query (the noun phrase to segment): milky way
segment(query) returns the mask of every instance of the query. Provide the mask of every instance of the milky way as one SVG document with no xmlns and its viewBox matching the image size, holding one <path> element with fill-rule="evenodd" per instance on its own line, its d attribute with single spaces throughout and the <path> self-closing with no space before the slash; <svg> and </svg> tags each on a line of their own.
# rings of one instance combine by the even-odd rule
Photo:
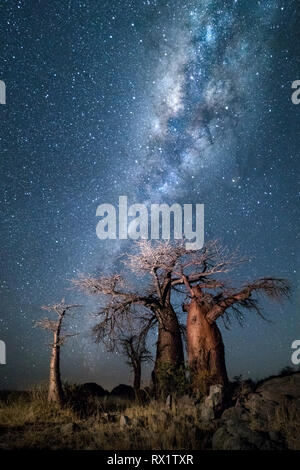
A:
<svg viewBox="0 0 300 470">
<path fill-rule="evenodd" d="M 299 8 L 294 0 L 176 1 L 73 1 L 68 2 L 2 2 L 0 37 L 2 46 L 0 78 L 6 82 L 8 104 L 0 106 L 2 123 L 0 134 L 2 199 L 1 290 L 0 338 L 7 343 L 7 365 L 0 368 L 0 386 L 21 388 L 46 379 L 48 363 L 47 336 L 33 328 L 34 321 L 43 315 L 39 307 L 66 297 L 67 301 L 78 301 L 84 306 L 68 327 L 81 335 L 70 340 L 63 353 L 63 374 L 69 381 L 96 381 L 108 387 L 122 381 L 128 382 L 128 370 L 122 358 L 94 345 L 90 329 L 96 320 L 89 314 L 97 309 L 97 299 L 86 298 L 71 290 L 69 280 L 81 272 L 107 271 L 119 268 L 119 258 L 131 243 L 99 240 L 96 235 L 96 207 L 102 203 L 116 204 L 120 195 L 127 195 L 130 202 L 205 203 L 205 239 L 217 238 L 233 249 L 237 247 L 252 260 L 235 275 L 239 281 L 267 275 L 288 277 L 294 285 L 292 301 L 282 306 L 265 303 L 265 314 L 274 321 L 271 325 L 249 315 L 244 330 L 234 323 L 230 332 L 224 331 L 229 373 L 260 378 L 290 364 L 291 344 L 300 334 L 297 312 L 299 256 L 296 240 L 299 235 L 299 129 L 300 107 L 291 103 L 291 84 L 300 74 L 300 57 L 298 43 Z"/>
</svg>

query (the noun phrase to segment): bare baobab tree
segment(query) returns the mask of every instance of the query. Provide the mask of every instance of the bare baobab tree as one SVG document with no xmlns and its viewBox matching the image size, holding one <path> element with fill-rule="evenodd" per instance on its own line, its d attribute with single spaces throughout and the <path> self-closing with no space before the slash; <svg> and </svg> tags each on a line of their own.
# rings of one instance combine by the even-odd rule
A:
<svg viewBox="0 0 300 470">
<path fill-rule="evenodd" d="M 287 280 L 272 277 L 259 279 L 245 284 L 240 288 L 232 288 L 229 281 L 223 276 L 245 260 L 239 259 L 236 253 L 231 254 L 225 249 L 219 246 L 217 242 L 212 242 L 198 252 L 187 254 L 179 260 L 173 273 L 177 278 L 173 278 L 172 284 L 175 289 L 177 285 L 184 285 L 191 301 L 183 306 L 188 313 L 187 324 L 187 338 L 189 366 L 195 385 L 198 377 L 208 381 L 210 384 L 215 383 L 226 385 L 228 381 L 225 360 L 224 346 L 221 333 L 217 323 L 218 318 L 222 318 L 226 326 L 230 323 L 230 315 L 235 315 L 241 324 L 246 310 L 253 310 L 264 319 L 259 304 L 259 299 L 256 294 L 262 293 L 275 300 L 279 300 L 289 296 L 290 289 Z"/>
<path fill-rule="evenodd" d="M 158 324 L 158 337 L 154 370 L 152 376 L 154 384 L 159 388 L 159 370 L 165 365 L 170 365 L 177 369 L 184 365 L 184 358 L 182 342 L 182 330 L 171 297 L 172 293 L 188 295 L 191 301 L 186 306 L 188 313 L 186 337 L 187 336 L 189 363 L 195 377 L 201 371 L 215 376 L 215 382 L 227 383 L 227 377 L 222 337 L 216 322 L 220 317 L 228 324 L 231 314 L 235 314 L 240 321 L 245 310 L 253 309 L 261 315 L 255 293 L 263 292 L 275 299 L 279 299 L 289 294 L 289 286 L 284 279 L 264 278 L 245 285 L 239 290 L 230 288 L 230 281 L 226 280 L 227 274 L 245 260 L 240 259 L 237 253 L 231 253 L 214 241 L 206 244 L 201 250 L 191 251 L 186 249 L 184 243 L 174 243 L 170 241 L 159 241 L 155 243 L 143 240 L 136 242 L 136 251 L 127 255 L 124 264 L 138 276 L 136 284 L 145 286 L 143 295 L 136 289 L 131 289 L 119 274 L 108 277 L 93 278 L 84 276 L 73 281 L 76 286 L 89 293 L 101 295 L 104 300 L 104 305 L 100 311 L 101 321 L 93 328 L 99 338 L 114 338 L 116 333 L 122 333 L 125 326 L 135 322 L 151 318 Z"/>
<path fill-rule="evenodd" d="M 49 380 L 48 399 L 49 402 L 55 402 L 60 405 L 63 405 L 64 401 L 64 396 L 60 372 L 60 348 L 64 343 L 67 338 L 75 335 L 62 333 L 63 322 L 67 314 L 70 310 L 80 306 L 78 305 L 66 305 L 64 298 L 60 303 L 49 306 L 43 306 L 41 309 L 55 312 L 58 318 L 56 321 L 48 318 L 44 318 L 36 323 L 36 326 L 53 333 L 53 341 L 51 345 L 50 372 Z"/>
<path fill-rule="evenodd" d="M 121 338 L 120 341 L 122 351 L 127 358 L 128 359 L 127 363 L 132 370 L 134 377 L 133 383 L 133 387 L 135 392 L 136 398 L 139 399 L 140 395 L 141 379 L 142 367 L 142 363 L 150 361 L 152 359 L 152 355 L 146 346 L 146 336 L 143 334 L 139 334 L 135 335 L 134 334 Z"/>
<path fill-rule="evenodd" d="M 178 259 L 186 250 L 182 244 L 173 244 L 168 241 L 154 244 L 143 240 L 136 243 L 137 251 L 129 254 L 124 262 L 127 267 L 138 276 L 138 285 L 142 283 L 145 287 L 142 294 L 136 289 L 131 289 L 120 274 L 96 278 L 82 276 L 72 281 L 74 285 L 84 291 L 91 294 L 99 294 L 104 300 L 104 304 L 99 313 L 102 321 L 94 327 L 94 331 L 99 339 L 106 339 L 112 347 L 125 327 L 138 321 L 149 321 L 152 317 L 152 324 L 158 323 L 158 334 L 155 364 L 152 376 L 154 384 L 157 385 L 158 371 L 162 364 L 169 364 L 176 368 L 184 365 L 184 357 L 180 324 L 171 302 L 172 280 L 172 272 Z"/>
</svg>

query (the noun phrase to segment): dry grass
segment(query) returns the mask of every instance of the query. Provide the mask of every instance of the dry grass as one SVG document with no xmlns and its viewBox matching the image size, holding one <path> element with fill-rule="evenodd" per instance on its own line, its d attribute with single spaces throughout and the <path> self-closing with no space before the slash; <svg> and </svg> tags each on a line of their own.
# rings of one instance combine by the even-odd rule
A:
<svg viewBox="0 0 300 470">
<path fill-rule="evenodd" d="M 120 449 L 150 449 L 154 450 L 169 449 L 203 449 L 210 446 L 211 433 L 202 430 L 195 407 L 188 403 L 167 410 L 164 403 L 153 401 L 144 406 L 136 404 L 127 400 L 111 397 L 107 399 L 91 397 L 86 398 L 84 406 L 84 417 L 82 412 L 78 412 L 78 404 L 73 402 L 62 409 L 47 403 L 46 392 L 37 389 L 27 393 L 13 393 L 0 397 L 0 449 L 102 449 L 109 450 Z M 121 427 L 119 418 L 122 414 L 126 415 L 130 420 L 128 425 Z"/>
<path fill-rule="evenodd" d="M 300 450 L 300 411 L 299 402 L 292 402 L 286 397 L 280 404 L 276 410 L 275 414 L 275 418 L 272 423 L 273 429 L 280 432 L 285 438 L 288 445 L 289 449 L 296 450 Z"/>
</svg>

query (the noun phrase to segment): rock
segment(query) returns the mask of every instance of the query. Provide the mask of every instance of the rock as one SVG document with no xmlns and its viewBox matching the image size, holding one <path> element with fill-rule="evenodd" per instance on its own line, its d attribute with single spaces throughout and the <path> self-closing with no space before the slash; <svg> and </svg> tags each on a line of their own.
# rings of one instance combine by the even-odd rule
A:
<svg viewBox="0 0 300 470">
<path fill-rule="evenodd" d="M 212 446 L 213 450 L 252 450 L 253 446 L 248 442 L 244 441 L 239 435 L 233 435 L 229 433 L 225 427 L 220 427 L 213 436 L 212 442 Z"/>
<path fill-rule="evenodd" d="M 116 396 L 122 398 L 135 400 L 135 393 L 133 387 L 129 386 L 125 384 L 120 384 L 111 391 L 110 394 L 112 396 Z"/>
<path fill-rule="evenodd" d="M 166 401 L 166 407 L 170 409 L 172 408 L 173 400 L 173 399 L 172 395 L 168 395 Z"/>
<path fill-rule="evenodd" d="M 223 413 L 220 418 L 224 421 L 225 420 L 233 422 L 239 422 L 240 420 L 244 421 L 249 419 L 249 414 L 243 407 L 239 406 L 234 406 L 236 407 L 227 408 Z"/>
<path fill-rule="evenodd" d="M 126 427 L 131 425 L 131 421 L 129 417 L 125 415 L 121 415 L 120 420 L 120 426 L 122 427 Z"/>
<path fill-rule="evenodd" d="M 86 383 L 82 385 L 82 390 L 93 396 L 102 397 L 109 395 L 109 392 L 99 385 L 95 383 Z"/>
<path fill-rule="evenodd" d="M 209 394 L 201 405 L 200 410 L 200 416 L 202 420 L 207 421 L 211 420 L 220 416 L 220 415 L 223 410 L 224 395 L 223 390 L 223 385 L 211 385 Z"/>
<path fill-rule="evenodd" d="M 242 422 L 230 423 L 225 421 L 223 424 L 215 433 L 212 440 L 212 446 L 214 450 L 264 450 L 280 448 L 276 443 L 272 443 L 268 436 L 262 432 L 254 431 L 249 428 L 249 423 Z"/>
<path fill-rule="evenodd" d="M 205 403 L 203 403 L 201 407 L 200 416 L 200 418 L 204 421 L 210 421 L 214 419 L 215 418 L 215 414 L 213 408 L 210 407 L 205 405 Z"/>
<path fill-rule="evenodd" d="M 206 406 L 210 407 L 215 410 L 220 409 L 222 408 L 223 402 L 223 386 L 221 385 L 214 385 L 210 387 L 209 395 L 206 397 L 205 402 L 204 402 Z"/>
<path fill-rule="evenodd" d="M 271 378 L 262 383 L 256 390 L 246 394 L 242 401 L 238 400 L 236 406 L 226 409 L 221 416 L 220 426 L 213 435 L 212 444 L 213 449 L 220 450 L 249 450 L 253 449 L 266 450 L 278 450 L 286 448 L 298 448 L 296 433 L 300 422 L 300 403 L 300 373 L 295 373 L 288 376 Z M 213 390 L 206 399 L 204 404 L 209 410 L 214 409 L 214 403 L 219 403 L 217 391 Z"/>
<path fill-rule="evenodd" d="M 255 393 L 261 395 L 265 400 L 269 400 L 274 401 L 278 403 L 282 397 L 289 395 L 292 398 L 300 398 L 300 373 L 298 372 L 287 376 L 281 377 L 277 377 L 265 381 L 256 389 Z"/>
<path fill-rule="evenodd" d="M 71 434 L 80 430 L 80 426 L 76 423 L 71 423 L 73 422 L 69 423 L 68 423 L 62 426 L 61 427 L 61 432 L 64 434 Z"/>
<path fill-rule="evenodd" d="M 195 405 L 195 399 L 191 397 L 188 395 L 184 395 L 182 396 L 176 400 L 177 405 L 179 408 L 186 407 L 194 407 Z"/>
<path fill-rule="evenodd" d="M 300 403 L 300 373 L 295 373 L 288 376 L 272 378 L 261 384 L 255 391 L 248 396 L 244 403 L 244 407 L 249 411 L 258 429 L 269 431 L 270 428 L 275 419 L 279 409 L 286 410 L 288 414 L 289 409 L 298 407 L 297 403 Z"/>
</svg>

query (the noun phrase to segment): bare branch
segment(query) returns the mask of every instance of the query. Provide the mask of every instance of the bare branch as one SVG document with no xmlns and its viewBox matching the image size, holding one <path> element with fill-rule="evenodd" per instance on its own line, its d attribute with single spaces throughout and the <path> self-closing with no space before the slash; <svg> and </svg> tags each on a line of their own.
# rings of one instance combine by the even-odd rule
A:
<svg viewBox="0 0 300 470">
<path fill-rule="evenodd" d="M 276 301 L 280 301 L 284 298 L 288 298 L 290 294 L 290 286 L 287 280 L 279 278 L 262 278 L 245 285 L 239 292 L 224 292 L 215 298 L 216 302 L 215 306 L 208 314 L 206 318 L 211 322 L 215 321 L 219 317 L 224 314 L 227 309 L 231 308 L 241 321 L 243 315 L 240 309 L 254 309 L 258 315 L 263 316 L 258 306 L 257 299 L 252 298 L 253 293 L 264 293 L 270 298 Z"/>
<path fill-rule="evenodd" d="M 36 322 L 35 321 L 35 326 L 52 332 L 56 331 L 58 326 L 58 322 L 56 321 L 51 320 L 48 318 L 44 318 L 40 320 Z"/>
<path fill-rule="evenodd" d="M 140 273 L 140 272 L 153 273 L 153 271 L 158 271 L 171 272 L 177 261 L 186 251 L 183 242 L 174 243 L 169 240 L 153 242 L 146 240 L 141 240 L 136 242 L 136 252 L 127 254 L 127 258 L 124 262 L 133 272 Z"/>
<path fill-rule="evenodd" d="M 81 305 L 77 304 L 67 304 L 65 303 L 65 299 L 63 298 L 59 303 L 51 305 L 40 307 L 44 310 L 51 311 L 53 311 L 60 317 L 65 315 L 67 311 L 72 310 L 70 309 L 81 307 Z"/>
</svg>

